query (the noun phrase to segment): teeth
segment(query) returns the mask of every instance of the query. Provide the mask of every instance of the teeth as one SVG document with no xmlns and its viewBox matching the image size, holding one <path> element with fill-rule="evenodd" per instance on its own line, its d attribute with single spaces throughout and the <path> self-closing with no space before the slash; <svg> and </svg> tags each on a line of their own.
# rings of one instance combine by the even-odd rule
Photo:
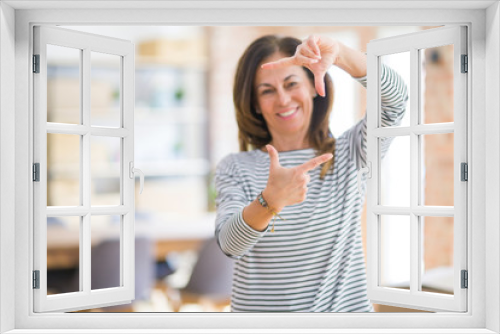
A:
<svg viewBox="0 0 500 334">
<path fill-rule="evenodd" d="M 278 114 L 283 117 L 286 117 L 294 113 L 295 111 L 295 109 L 290 111 L 283 113 Z"/>
</svg>

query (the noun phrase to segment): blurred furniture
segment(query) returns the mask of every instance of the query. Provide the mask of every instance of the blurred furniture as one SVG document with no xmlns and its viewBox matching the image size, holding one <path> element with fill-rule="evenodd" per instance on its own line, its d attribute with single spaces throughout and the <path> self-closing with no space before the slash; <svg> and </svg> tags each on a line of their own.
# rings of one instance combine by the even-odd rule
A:
<svg viewBox="0 0 500 334">
<path fill-rule="evenodd" d="M 233 265 L 234 261 L 225 255 L 220 249 L 215 238 L 216 237 L 212 237 L 204 243 L 200 251 L 189 280 L 187 284 L 184 288 L 177 290 L 170 288 L 167 289 L 167 295 L 175 312 L 179 311 L 182 305 L 195 303 L 201 305 L 205 311 L 222 311 L 224 307 L 230 304 L 233 273 Z"/>
<path fill-rule="evenodd" d="M 91 290 L 116 287 L 120 286 L 120 240 L 116 239 L 111 239 L 103 242 L 92 248 L 91 263 Z M 135 240 L 135 300 L 147 300 L 153 285 L 154 277 L 155 262 L 153 256 L 153 243 L 151 239 L 142 237 Z"/>
<path fill-rule="evenodd" d="M 150 291 L 155 288 L 157 283 L 163 281 L 161 276 L 157 281 L 155 263 L 165 263 L 168 253 L 190 251 L 197 252 L 206 240 L 213 236 L 214 228 L 215 214 L 208 214 L 203 218 L 193 221 L 183 221 L 170 216 L 155 215 L 146 221 L 138 218 L 136 224 L 136 257 L 135 261 L 136 277 L 136 300 L 147 299 Z M 80 224 L 68 225 L 52 219 L 47 227 L 47 269 L 49 289 L 49 294 L 54 294 L 78 291 Z M 117 238 L 116 227 L 111 224 L 103 224 L 95 227 L 92 231 L 92 289 L 106 288 L 119 285 L 119 242 Z M 132 312 L 130 303 L 127 310 L 127 306 L 99 309 L 100 311 L 121 312 Z M 103 277 L 98 274 L 104 270 L 111 272 L 113 277 Z M 164 290 L 164 282 L 158 287 Z"/>
<path fill-rule="evenodd" d="M 91 290 L 100 289 L 111 288 L 120 286 L 120 239 L 108 239 L 93 247 L 91 253 Z M 153 256 L 153 243 L 151 239 L 142 237 L 135 240 L 135 296 L 134 301 L 141 300 L 148 300 L 154 285 L 155 263 Z M 101 308 L 100 311 L 113 312 L 133 312 L 132 304 L 126 304 Z M 77 270 L 75 274 L 69 282 L 71 291 L 78 291 L 79 279 Z"/>
<path fill-rule="evenodd" d="M 214 235 L 214 229 L 215 213 L 209 213 L 206 216 L 195 221 L 185 221 L 181 222 L 158 215 L 152 218 L 150 222 L 141 222 L 136 223 L 136 238 L 149 238 L 153 245 L 152 257 L 158 261 L 164 261 L 169 252 L 192 250 L 198 251 L 202 245 L 204 241 L 210 238 Z M 65 269 L 78 267 L 79 257 L 79 233 L 74 231 L 67 227 L 59 224 L 50 224 L 47 228 L 47 269 Z M 108 239 L 114 239 L 117 233 L 113 227 L 105 226 L 92 230 L 92 246 L 94 247 Z"/>
</svg>

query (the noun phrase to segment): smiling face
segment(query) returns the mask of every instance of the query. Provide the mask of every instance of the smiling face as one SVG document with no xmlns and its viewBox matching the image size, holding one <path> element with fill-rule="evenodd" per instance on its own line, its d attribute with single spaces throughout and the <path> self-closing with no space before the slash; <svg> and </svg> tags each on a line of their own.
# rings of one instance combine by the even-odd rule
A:
<svg viewBox="0 0 500 334">
<path fill-rule="evenodd" d="M 315 95 L 315 90 L 304 69 L 300 66 L 288 66 L 277 69 L 258 69 L 256 74 L 254 86 L 258 111 L 261 112 L 267 124 L 269 130 L 274 140 L 300 136 L 306 141 L 313 110 L 313 99 Z M 261 63 L 265 63 L 278 60 L 286 56 L 280 53 L 275 53 Z"/>
</svg>

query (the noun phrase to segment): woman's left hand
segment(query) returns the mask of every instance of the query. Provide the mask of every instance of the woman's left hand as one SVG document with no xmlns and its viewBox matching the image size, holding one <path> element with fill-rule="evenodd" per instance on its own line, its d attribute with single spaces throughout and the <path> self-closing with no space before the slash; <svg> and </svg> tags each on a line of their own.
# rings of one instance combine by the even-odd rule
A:
<svg viewBox="0 0 500 334">
<path fill-rule="evenodd" d="M 314 74 L 315 82 L 315 88 L 319 95 L 325 96 L 324 76 L 332 64 L 336 64 L 339 58 L 341 48 L 341 44 L 339 41 L 326 37 L 322 37 L 311 35 L 298 46 L 294 56 L 283 58 L 277 61 L 266 63 L 261 66 L 264 69 L 269 69 L 280 68 L 285 66 L 296 65 L 306 67 Z"/>
</svg>

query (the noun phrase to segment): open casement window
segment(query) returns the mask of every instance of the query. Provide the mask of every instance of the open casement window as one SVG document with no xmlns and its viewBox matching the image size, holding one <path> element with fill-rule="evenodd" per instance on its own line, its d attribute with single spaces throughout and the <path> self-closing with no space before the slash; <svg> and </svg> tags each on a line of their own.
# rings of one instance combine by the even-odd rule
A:
<svg viewBox="0 0 500 334">
<path fill-rule="evenodd" d="M 467 150 L 466 111 L 467 107 L 466 66 L 465 59 L 466 51 L 466 27 L 454 26 L 432 29 L 421 32 L 373 41 L 368 44 L 368 169 L 367 189 L 368 193 L 368 292 L 370 300 L 374 303 L 431 311 L 466 311 L 467 289 L 463 286 L 466 267 L 467 245 L 466 239 L 467 223 L 467 187 L 466 176 Z M 405 116 L 392 123 L 386 119 L 393 110 L 384 107 L 393 96 L 383 95 L 383 66 L 398 63 L 398 72 L 403 78 L 406 71 L 406 84 L 409 95 Z M 430 235 L 425 230 L 440 226 L 448 233 L 448 265 L 432 270 L 425 256 Z M 445 89 L 437 90 L 436 77 L 444 81 Z M 440 118 L 436 109 L 449 112 Z M 428 289 L 437 285 L 432 283 L 441 283 L 441 289 Z"/>
<path fill-rule="evenodd" d="M 34 250 L 33 287 L 35 312 L 70 311 L 128 303 L 134 298 L 134 172 L 141 172 L 133 168 L 134 128 L 134 47 L 131 42 L 58 28 L 41 26 L 34 28 L 34 149 L 34 189 Z M 47 263 L 47 252 L 58 246 L 56 242 L 66 242 L 76 248 L 76 261 L 78 268 L 62 292 L 51 290 L 48 269 L 64 267 L 65 258 L 57 263 Z M 100 254 L 93 254 L 94 246 L 105 241 L 108 246 L 101 249 Z M 104 282 L 95 280 L 92 271 L 111 278 Z M 102 92 L 113 91 L 114 102 L 106 103 L 101 102 L 109 96 Z"/>
</svg>

